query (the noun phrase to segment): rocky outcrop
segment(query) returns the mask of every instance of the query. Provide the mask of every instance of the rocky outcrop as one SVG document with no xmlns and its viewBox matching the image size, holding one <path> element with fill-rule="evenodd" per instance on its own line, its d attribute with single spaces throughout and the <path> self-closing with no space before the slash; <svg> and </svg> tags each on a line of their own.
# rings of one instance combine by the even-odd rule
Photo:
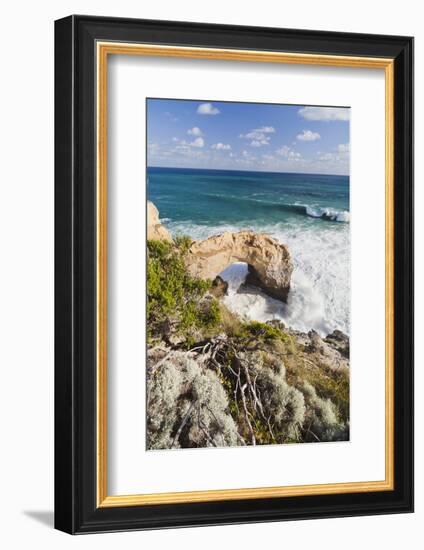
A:
<svg viewBox="0 0 424 550">
<path fill-rule="evenodd" d="M 210 293 L 217 298 L 220 298 L 226 295 L 228 290 L 228 283 L 219 276 L 217 276 L 213 281 L 210 289 Z"/>
<path fill-rule="evenodd" d="M 150 201 L 148 201 L 147 206 L 147 240 L 162 240 L 171 242 L 172 238 L 170 234 L 166 228 L 160 223 L 159 216 L 159 212 L 155 205 Z"/>
<path fill-rule="evenodd" d="M 227 267 L 236 262 L 243 262 L 248 264 L 249 272 L 246 282 L 260 288 L 269 295 L 280 300 L 286 301 L 290 287 L 290 282 L 293 269 L 293 264 L 287 247 L 276 240 L 265 234 L 260 234 L 250 231 L 241 231 L 239 232 L 226 232 L 192 244 L 189 250 L 186 260 L 187 268 L 191 275 L 197 277 L 205 279 L 213 279 Z"/>
<path fill-rule="evenodd" d="M 349 337 L 345 334 L 339 330 L 335 330 L 325 338 L 324 341 L 335 349 L 340 352 L 340 354 L 349 359 L 350 354 L 350 350 Z"/>
<path fill-rule="evenodd" d="M 337 330 L 323 339 L 316 331 L 311 330 L 307 333 L 303 333 L 289 329 L 288 333 L 292 335 L 303 348 L 303 354 L 306 360 L 330 371 L 349 370 L 349 337 L 340 331 Z"/>
</svg>

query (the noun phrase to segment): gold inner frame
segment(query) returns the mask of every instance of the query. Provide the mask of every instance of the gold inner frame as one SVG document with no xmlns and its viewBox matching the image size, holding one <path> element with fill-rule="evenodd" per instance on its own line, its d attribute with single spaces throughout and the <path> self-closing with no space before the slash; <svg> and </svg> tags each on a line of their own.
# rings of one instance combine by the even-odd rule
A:
<svg viewBox="0 0 424 550">
<path fill-rule="evenodd" d="M 98 41 L 96 45 L 97 65 L 97 256 L 97 403 L 97 507 L 110 507 L 248 499 L 383 491 L 394 490 L 394 285 L 394 140 L 393 136 L 394 104 L 394 59 L 380 58 L 290 53 L 227 49 L 188 47 Z M 210 490 L 183 492 L 138 494 L 109 496 L 107 490 L 107 63 L 109 55 L 130 55 L 223 60 L 361 68 L 384 69 L 385 73 L 385 229 L 385 444 L 385 480 L 339 483 Z"/>
</svg>

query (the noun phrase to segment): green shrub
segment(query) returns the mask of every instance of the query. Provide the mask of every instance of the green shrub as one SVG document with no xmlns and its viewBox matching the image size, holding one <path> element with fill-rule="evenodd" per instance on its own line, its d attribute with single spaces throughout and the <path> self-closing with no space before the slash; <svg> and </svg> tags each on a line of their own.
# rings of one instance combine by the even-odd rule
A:
<svg viewBox="0 0 424 550">
<path fill-rule="evenodd" d="M 217 298 L 212 298 L 207 304 L 202 307 L 198 313 L 198 321 L 201 326 L 207 328 L 211 328 L 215 327 L 219 324 L 221 320 L 221 316 L 219 304 Z"/>
<path fill-rule="evenodd" d="M 286 358 L 286 365 L 288 368 L 288 380 L 290 384 L 299 388 L 306 382 L 313 386 L 318 396 L 322 398 L 331 400 L 336 408 L 338 417 L 341 421 L 346 423 L 349 419 L 349 406 L 350 401 L 349 388 L 349 371 L 343 370 L 335 371 L 323 366 L 315 365 L 310 362 L 305 363 L 301 357 L 290 356 Z"/>
<path fill-rule="evenodd" d="M 320 441 L 335 441 L 348 439 L 349 426 L 340 420 L 336 407 L 332 401 L 328 398 L 326 399 L 322 398 L 317 394 L 316 390 L 310 383 L 305 381 L 303 385 L 302 389 L 307 407 L 307 416 L 308 428 L 305 434 L 305 441 L 313 441 L 317 439 Z"/>
<path fill-rule="evenodd" d="M 287 335 L 278 328 L 269 324 L 257 321 L 251 321 L 247 323 L 244 323 L 242 327 L 241 336 L 247 337 L 252 336 L 265 341 L 272 341 L 281 340 L 285 341 Z"/>
<path fill-rule="evenodd" d="M 192 329 L 209 329 L 220 322 L 220 312 L 218 303 L 216 299 L 205 299 L 205 295 L 212 284 L 209 280 L 203 280 L 192 277 L 187 271 L 184 262 L 184 255 L 191 239 L 184 237 L 179 237 L 176 244 L 152 240 L 148 241 L 147 284 L 147 307 L 148 335 L 150 339 L 163 336 L 172 326 L 172 330 L 188 335 Z"/>
<path fill-rule="evenodd" d="M 230 337 L 237 337 L 241 332 L 242 323 L 238 315 L 230 310 L 229 311 L 228 307 L 223 303 L 219 301 L 216 303 L 218 304 L 220 319 L 220 328 L 223 333 Z"/>
<path fill-rule="evenodd" d="M 189 236 L 181 235 L 175 237 L 174 242 L 175 246 L 184 254 L 187 253 L 193 241 Z"/>
</svg>

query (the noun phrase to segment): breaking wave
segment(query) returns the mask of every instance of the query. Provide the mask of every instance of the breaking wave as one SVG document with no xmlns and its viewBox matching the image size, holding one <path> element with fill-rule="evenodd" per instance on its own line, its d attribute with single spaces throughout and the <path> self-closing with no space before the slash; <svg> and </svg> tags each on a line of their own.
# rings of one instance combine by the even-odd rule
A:
<svg viewBox="0 0 424 550">
<path fill-rule="evenodd" d="M 305 210 L 307 215 L 314 218 L 320 218 L 324 220 L 340 222 L 349 223 L 350 221 L 350 213 L 347 211 L 338 211 L 332 208 L 313 207 L 306 205 Z"/>
<path fill-rule="evenodd" d="M 302 216 L 320 219 L 325 221 L 350 223 L 350 212 L 346 210 L 338 210 L 332 207 L 294 203 L 274 202 L 260 198 L 255 198 L 263 195 L 258 193 L 252 196 L 242 197 L 235 195 L 225 195 L 208 193 L 207 196 L 209 200 L 220 202 L 224 200 L 239 205 L 242 203 L 255 203 L 255 211 L 256 215 L 262 211 L 264 215 L 272 213 L 277 217 L 279 213 L 283 213 Z"/>
</svg>

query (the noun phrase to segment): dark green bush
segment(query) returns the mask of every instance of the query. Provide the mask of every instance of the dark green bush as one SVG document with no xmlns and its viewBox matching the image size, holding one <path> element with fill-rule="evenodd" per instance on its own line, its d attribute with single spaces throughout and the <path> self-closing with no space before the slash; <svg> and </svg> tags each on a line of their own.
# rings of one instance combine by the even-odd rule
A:
<svg viewBox="0 0 424 550">
<path fill-rule="evenodd" d="M 193 241 L 189 236 L 181 235 L 175 237 L 174 242 L 175 246 L 184 254 L 187 253 Z"/>
<path fill-rule="evenodd" d="M 266 341 L 285 340 L 286 336 L 284 332 L 276 327 L 269 324 L 256 321 L 251 321 L 244 324 L 242 328 L 242 336 L 252 336 L 260 339 Z"/>
<path fill-rule="evenodd" d="M 161 241 L 148 240 L 147 285 L 147 306 L 148 336 L 152 338 L 165 336 L 171 329 L 187 335 L 191 329 L 211 328 L 220 322 L 220 312 L 218 302 L 214 298 L 204 299 L 207 292 L 211 285 L 211 281 L 194 278 L 187 272 L 184 262 L 184 255 L 188 249 L 190 238 L 180 236 L 175 244 Z"/>
</svg>

